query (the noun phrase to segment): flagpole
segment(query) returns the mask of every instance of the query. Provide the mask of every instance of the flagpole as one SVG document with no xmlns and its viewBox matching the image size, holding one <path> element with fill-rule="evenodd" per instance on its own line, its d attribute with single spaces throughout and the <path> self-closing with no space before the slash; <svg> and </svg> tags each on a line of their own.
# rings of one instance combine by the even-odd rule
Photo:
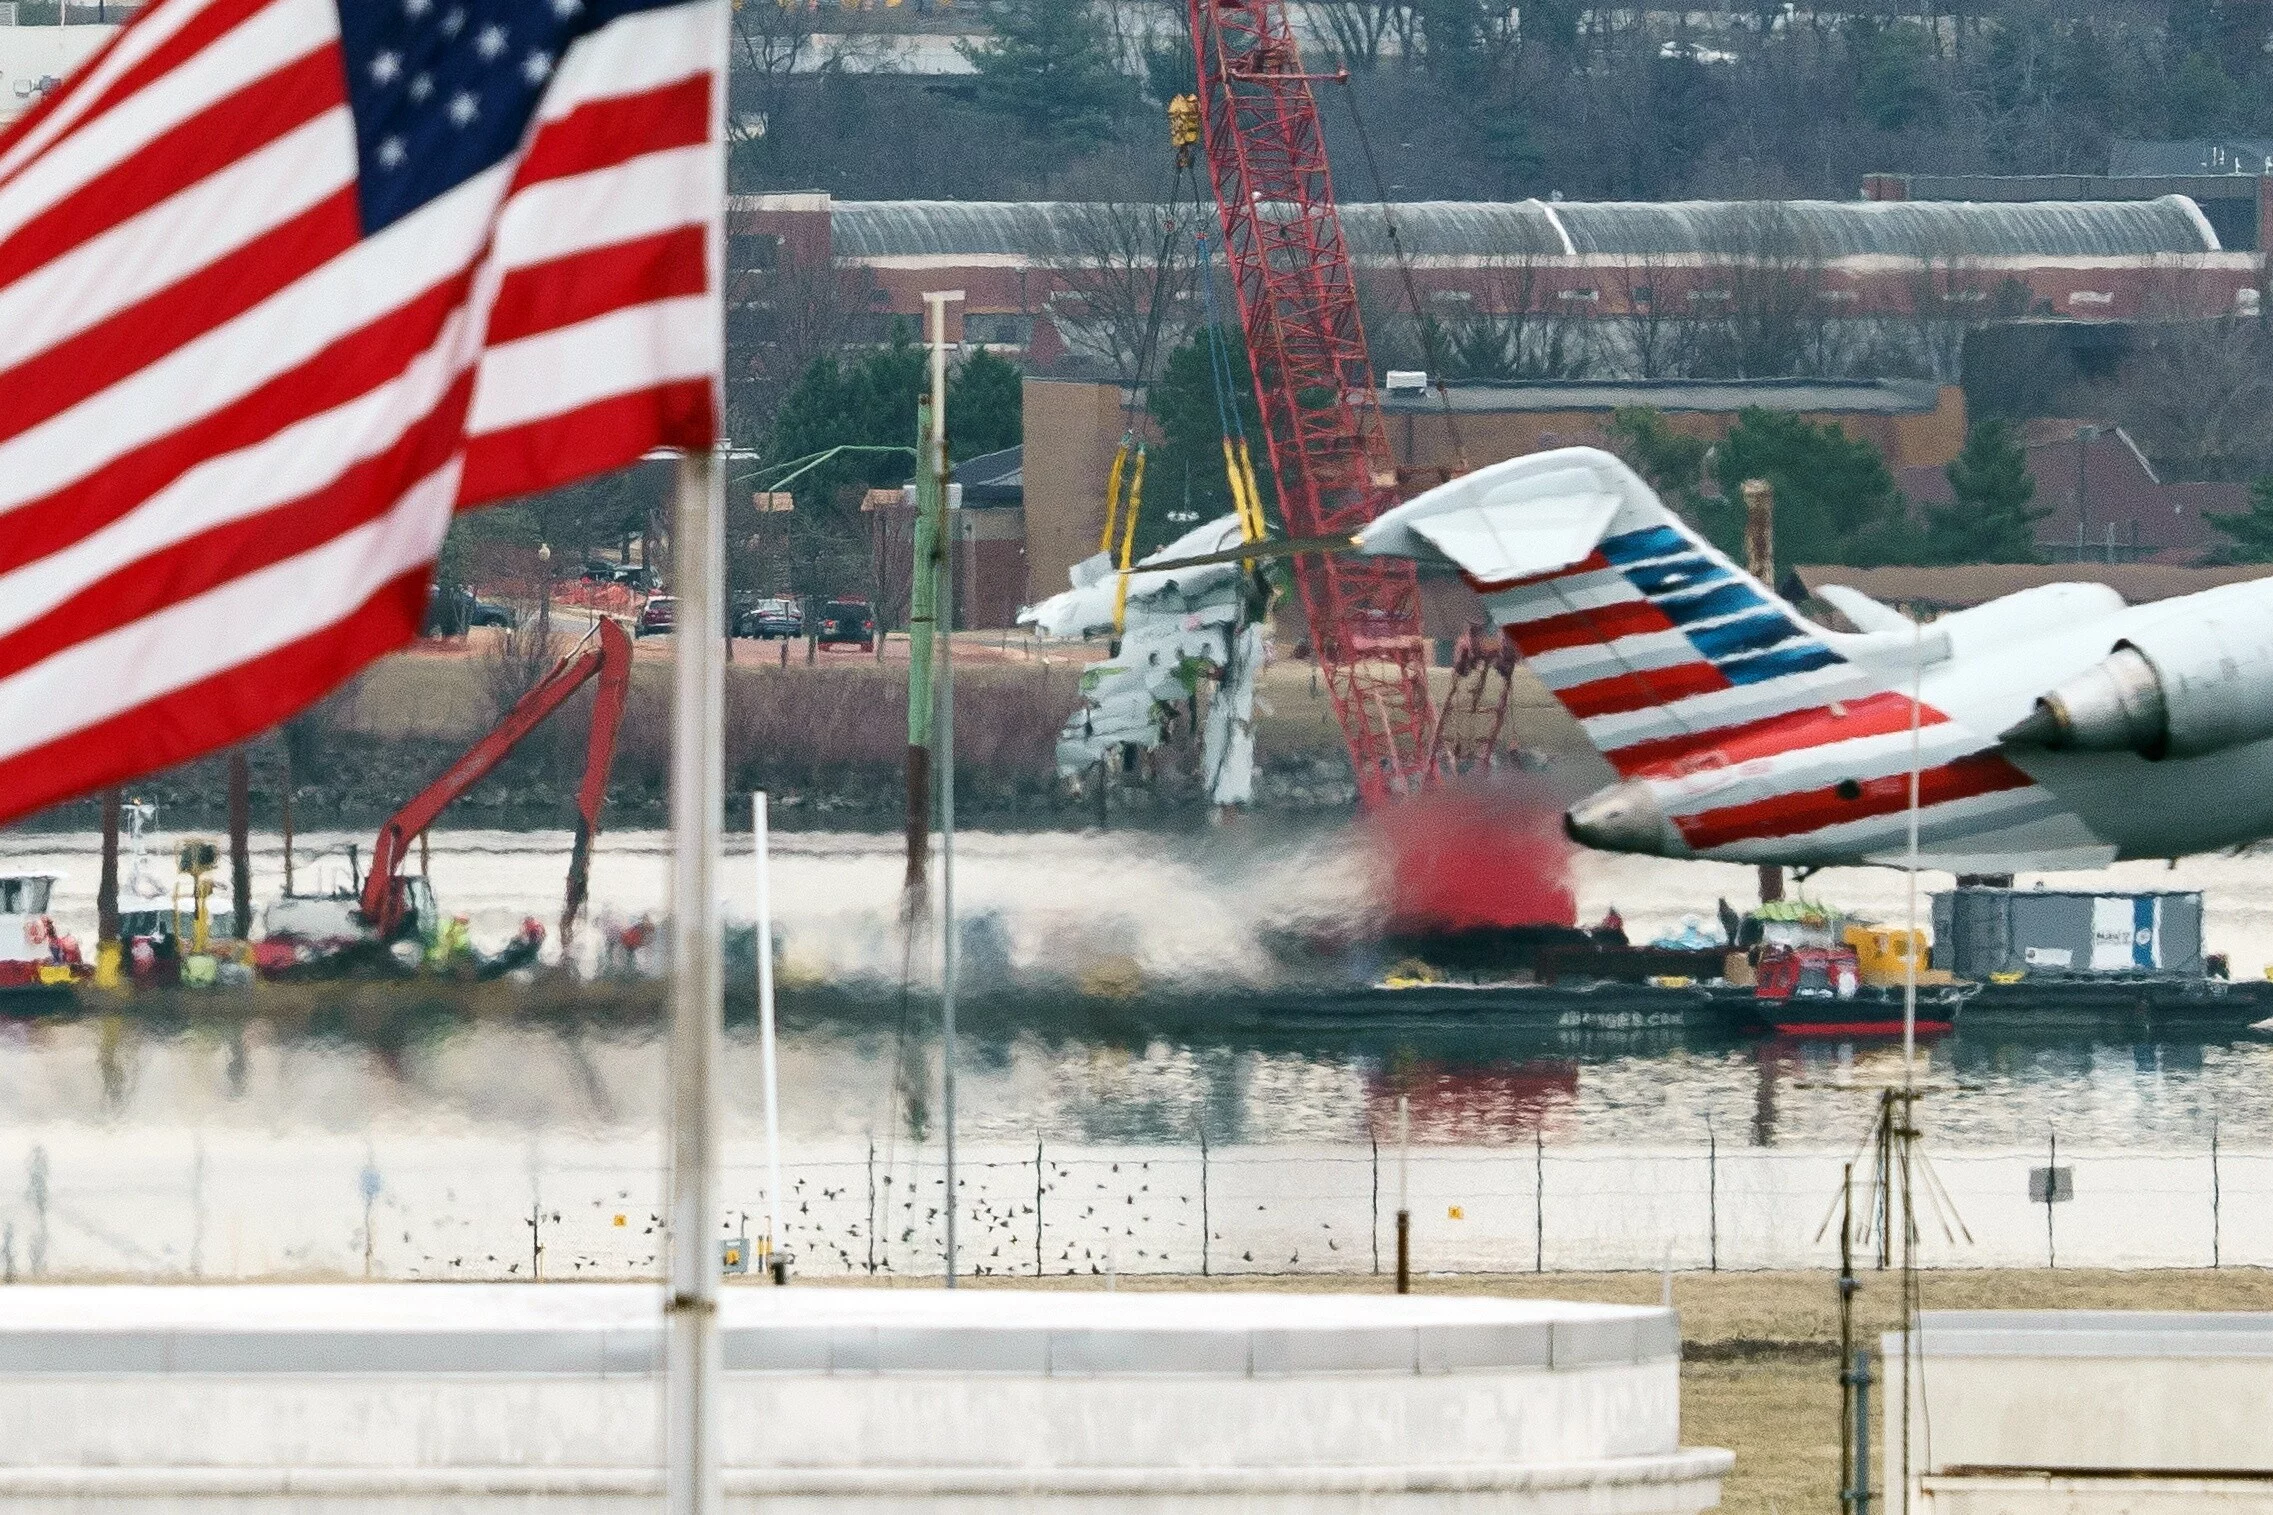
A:
<svg viewBox="0 0 2273 1515">
<path fill-rule="evenodd" d="M 718 1515 L 722 1505 L 718 1432 L 719 1359 L 717 1321 L 719 1286 L 718 1078 L 723 998 L 718 902 L 723 800 L 722 467 L 714 454 L 686 455 L 679 461 L 671 573 L 679 610 L 675 635 L 671 811 L 672 832 L 669 1063 L 671 1089 L 666 1364 L 667 1507 L 671 1515 Z"/>
<path fill-rule="evenodd" d="M 781 1258 L 782 1208 L 775 1003 L 772 948 L 772 915 L 770 903 L 770 852 L 769 797 L 763 790 L 752 793 L 754 854 L 757 982 L 768 1177 L 768 1220 L 766 1265 L 779 1281 L 786 1281 Z"/>
</svg>

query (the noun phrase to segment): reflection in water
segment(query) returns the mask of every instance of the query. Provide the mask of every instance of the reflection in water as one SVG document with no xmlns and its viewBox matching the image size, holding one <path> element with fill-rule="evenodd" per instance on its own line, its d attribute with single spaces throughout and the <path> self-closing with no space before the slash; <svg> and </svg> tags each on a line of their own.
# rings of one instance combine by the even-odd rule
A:
<svg viewBox="0 0 2273 1515">
<path fill-rule="evenodd" d="M 1277 829 L 1261 824 L 1201 833 L 975 835 L 962 840 L 958 896 L 968 904 L 967 963 L 982 992 L 967 1006 L 960 1108 L 969 1141 L 1248 1144 L 1365 1143 L 1387 1131 L 1396 1093 L 1411 1097 L 1416 1142 L 1483 1146 L 1700 1144 L 1709 1123 L 1722 1146 L 1848 1149 L 1869 1128 L 1875 1088 L 1896 1075 L 1886 1046 L 1743 1041 L 1683 1024 L 1508 1025 L 1427 1008 L 1387 1021 L 1343 995 L 1293 987 L 1329 971 L 1268 950 L 1306 922 L 1349 921 L 1376 907 L 1363 850 L 1334 828 Z M 249 1022 L 216 999 L 194 1025 L 122 1018 L 0 1025 L 0 1132 L 27 1147 L 50 1129 L 259 1132 L 288 1144 L 297 1134 L 508 1133 L 643 1140 L 659 1126 L 662 1073 L 651 985 L 567 1020 L 529 1002 L 446 1003 L 421 990 L 263 992 Z M 934 1009 L 920 991 L 901 993 L 897 836 L 811 833 L 778 838 L 775 876 L 784 954 L 783 1121 L 792 1143 L 936 1140 Z M 2033 1146 L 2054 1125 L 2069 1140 L 2151 1150 L 2200 1148 L 2215 1122 L 2227 1144 L 2273 1144 L 2273 1105 L 2262 1097 L 2273 1049 L 2242 1029 L 1978 1023 L 1931 1046 L 1926 1125 L 1944 1147 Z M 444 908 L 470 915 L 477 940 L 499 941 L 555 899 L 568 846 L 564 833 L 441 832 L 431 866 Z M 1749 869 L 1581 854 L 1570 879 L 1582 919 L 1615 904 L 1642 938 L 1749 886 Z M 2251 859 L 2192 859 L 2171 873 L 2129 865 L 2094 876 L 2116 883 L 2209 888 L 2208 943 L 2250 973 L 2273 946 L 2273 891 Z M 594 863 L 593 909 L 628 918 L 662 909 L 667 846 L 658 832 L 611 833 Z M 8 836 L 0 861 L 63 871 L 56 912 L 65 929 L 92 934 L 93 836 Z M 1834 869 L 1809 881 L 1818 896 L 1888 916 L 1901 908 L 1899 873 Z M 727 1084 L 736 1131 L 756 1129 L 757 1049 L 744 1024 L 729 1039 Z M 255 841 L 256 895 L 275 892 L 283 861 L 272 836 Z M 748 1021 L 750 987 L 736 974 L 729 1018 Z"/>
<path fill-rule="evenodd" d="M 989 1024 L 981 1002 L 963 1041 L 962 1134 L 973 1142 L 1045 1139 L 1135 1145 L 1357 1142 L 1388 1138 L 1397 1094 L 1409 1097 L 1415 1142 L 1446 1145 L 1679 1145 L 1744 1131 L 1753 1146 L 1842 1147 L 1868 1129 L 1876 1090 L 1899 1077 L 1899 1050 L 1882 1043 L 1740 1041 L 1668 1030 L 1629 1034 L 1418 1024 L 1276 1033 L 1114 1025 Z M 359 1023 L 318 1034 L 263 1020 L 160 1027 L 109 1014 L 68 1021 L 8 1023 L 0 1033 L 0 1127 L 28 1135 L 50 1127 L 237 1128 L 275 1133 L 499 1130 L 633 1137 L 660 1128 L 662 1047 L 652 1028 L 428 1016 L 410 1025 Z M 1981 1028 L 1944 1038 L 1927 1048 L 1925 1120 L 1936 1143 L 1962 1147 L 2033 1145 L 2055 1126 L 2066 1140 L 2174 1151 L 2206 1144 L 2214 1122 L 2228 1145 L 2273 1144 L 2273 1103 L 2263 1099 L 2273 1048 L 2247 1032 L 2133 1040 L 2112 1034 Z M 791 1140 L 932 1139 L 939 1068 L 924 1001 L 862 1017 L 790 998 L 781 1041 L 784 1131 Z M 727 1041 L 729 1120 L 739 1129 L 759 1118 L 756 1037 L 738 1025 Z"/>
<path fill-rule="evenodd" d="M 1379 1243 L 1383 1164 L 1394 1173 L 1397 1094 L 1410 1098 L 1420 1242 L 1432 1268 L 1822 1266 L 1837 1254 L 1819 1228 L 1895 1067 L 1886 1047 L 1732 1042 L 1661 1030 L 1619 1036 L 1434 1025 L 1280 1033 L 1144 1028 L 1124 1012 L 1113 1029 L 981 1024 L 965 1041 L 960 1209 L 974 1269 L 1023 1271 L 1366 1270 Z M 343 1014 L 325 1031 L 276 1021 L 160 1026 L 113 1015 L 0 1029 L 0 1265 L 33 1257 L 33 1276 L 515 1278 L 652 1276 L 660 1224 L 662 1051 L 650 1026 L 429 1013 L 400 1022 Z M 2269 1049 L 2234 1040 L 2056 1040 L 1977 1032 L 1935 1044 L 1922 1113 L 1930 1151 L 1980 1246 L 1929 1246 L 1940 1262 L 2033 1266 L 2047 1233 L 2026 1181 L 2056 1126 L 2063 1160 L 2085 1153 L 2061 1259 L 2103 1267 L 2273 1260 L 2273 1220 L 2231 1199 L 2273 1186 L 2273 1113 L 2261 1096 Z M 936 1050 L 920 1000 L 906 1020 L 792 1001 L 782 1041 L 787 1237 L 809 1274 L 936 1271 L 946 1194 L 935 1118 Z M 726 1195 L 738 1212 L 765 1214 L 756 1038 L 738 1027 L 727 1041 Z M 2225 1232 L 2219 1237 L 2213 1122 L 2224 1154 Z"/>
</svg>

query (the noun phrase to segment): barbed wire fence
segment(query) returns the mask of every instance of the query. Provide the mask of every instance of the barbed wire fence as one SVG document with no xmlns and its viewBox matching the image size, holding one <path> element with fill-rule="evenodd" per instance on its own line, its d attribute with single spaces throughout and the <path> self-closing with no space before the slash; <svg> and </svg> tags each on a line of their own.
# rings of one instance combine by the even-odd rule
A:
<svg viewBox="0 0 2273 1515">
<path fill-rule="evenodd" d="M 8 1282 L 109 1278 L 633 1279 L 659 1277 L 663 1259 L 659 1143 L 531 1133 L 519 1144 L 484 1135 L 275 1139 L 257 1131 L 183 1132 L 176 1141 L 90 1129 L 0 1135 L 0 1273 Z M 1044 1139 L 964 1148 L 956 1188 L 964 1271 L 995 1276 L 1379 1274 L 1392 1265 L 1399 1154 L 1389 1146 L 1101 1146 Z M 1417 1270 L 1441 1273 L 1820 1268 L 1836 1265 L 1842 1172 L 1853 1163 L 1858 1218 L 1874 1201 L 1868 1152 L 1730 1147 L 1708 1131 L 1696 1147 L 1503 1146 L 1413 1147 L 1406 1172 Z M 2273 1264 L 2273 1152 L 2205 1147 L 2151 1152 L 2077 1147 L 2049 1137 L 2041 1149 L 1925 1151 L 1950 1208 L 1922 1210 L 1921 1260 L 1930 1267 L 2208 1267 Z M 937 1146 L 839 1142 L 784 1166 L 782 1244 L 808 1279 L 931 1276 L 942 1271 L 946 1181 Z M 763 1153 L 755 1142 L 728 1143 L 725 1238 L 762 1238 L 767 1210 Z"/>
</svg>

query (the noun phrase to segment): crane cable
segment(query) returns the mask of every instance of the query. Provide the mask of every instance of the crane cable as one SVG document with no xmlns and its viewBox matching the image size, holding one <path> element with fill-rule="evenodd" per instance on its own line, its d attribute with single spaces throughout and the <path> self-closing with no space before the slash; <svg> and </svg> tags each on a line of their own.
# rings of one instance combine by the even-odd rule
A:
<svg viewBox="0 0 2273 1515">
<path fill-rule="evenodd" d="M 1444 374 L 1439 328 L 1434 316 L 1424 316 L 1409 256 L 1404 248 L 1370 137 L 1359 107 L 1354 80 L 1346 74 L 1342 81 L 1351 119 L 1377 198 L 1391 252 L 1401 280 L 1409 310 L 1422 337 L 1425 362 L 1429 365 L 1456 462 L 1456 471 L 1463 475 L 1471 470 Z"/>
<path fill-rule="evenodd" d="M 1190 147 L 1198 141 L 1196 102 L 1187 118 L 1178 105 L 1187 97 L 1179 97 L 1168 106 L 1172 141 L 1180 149 L 1172 172 L 1144 328 L 1137 349 L 1132 383 L 1125 389 L 1124 432 L 1109 470 L 1099 548 L 1118 569 L 1113 625 L 1116 638 L 1124 627 L 1129 575 L 1141 507 L 1148 448 L 1138 429 L 1137 409 L 1149 379 L 1165 317 L 1169 281 L 1173 277 L 1179 213 L 1184 201 L 1178 190 L 1188 183 L 1195 213 L 1199 203 L 1196 169 Z"/>
<path fill-rule="evenodd" d="M 1179 95 L 1167 106 L 1171 140 L 1178 150 L 1171 176 L 1146 321 L 1135 358 L 1134 382 L 1127 388 L 1124 403 L 1124 434 L 1108 473 L 1105 514 L 1099 545 L 1117 569 L 1113 623 L 1115 638 L 1122 634 L 1149 448 L 1138 432 L 1137 408 L 1151 373 L 1168 304 L 1168 285 L 1174 274 L 1179 213 L 1188 199 L 1196 217 L 1201 201 L 1194 148 L 1200 139 L 1197 100 Z"/>
<path fill-rule="evenodd" d="M 1195 235 L 1199 257 L 1213 396 L 1218 414 L 1227 482 L 1245 543 L 1264 541 L 1268 532 L 1248 441 L 1238 403 L 1236 378 L 1224 338 L 1213 291 L 1213 245 L 1204 232 Z"/>
</svg>

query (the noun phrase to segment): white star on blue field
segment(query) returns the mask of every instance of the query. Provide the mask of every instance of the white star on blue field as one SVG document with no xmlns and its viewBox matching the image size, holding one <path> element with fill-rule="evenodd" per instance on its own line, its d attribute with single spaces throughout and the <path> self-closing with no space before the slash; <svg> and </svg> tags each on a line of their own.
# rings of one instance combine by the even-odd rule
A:
<svg viewBox="0 0 2273 1515">
<path fill-rule="evenodd" d="M 349 99 L 357 134 L 361 223 L 365 234 L 375 233 L 505 158 L 520 144 L 546 83 L 571 43 L 616 17 L 682 0 L 339 0 Z"/>
</svg>

